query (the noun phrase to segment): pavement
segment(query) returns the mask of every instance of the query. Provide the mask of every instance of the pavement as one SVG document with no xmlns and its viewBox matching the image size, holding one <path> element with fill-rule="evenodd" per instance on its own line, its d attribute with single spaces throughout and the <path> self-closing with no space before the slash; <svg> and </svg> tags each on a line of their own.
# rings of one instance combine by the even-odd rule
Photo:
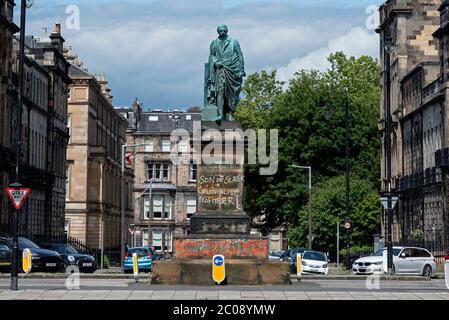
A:
<svg viewBox="0 0 449 320">
<path fill-rule="evenodd" d="M 19 291 L 9 291 L 9 280 L 0 278 L 0 300 L 449 300 L 449 290 L 446 286 L 444 280 L 418 281 L 408 281 L 380 280 L 376 283 L 372 283 L 365 280 L 320 280 L 316 279 L 310 280 L 302 279 L 289 286 L 160 286 L 150 285 L 147 280 L 136 281 L 125 279 L 79 279 L 79 289 L 67 290 L 67 281 L 62 279 L 25 279 L 19 280 Z"/>
</svg>

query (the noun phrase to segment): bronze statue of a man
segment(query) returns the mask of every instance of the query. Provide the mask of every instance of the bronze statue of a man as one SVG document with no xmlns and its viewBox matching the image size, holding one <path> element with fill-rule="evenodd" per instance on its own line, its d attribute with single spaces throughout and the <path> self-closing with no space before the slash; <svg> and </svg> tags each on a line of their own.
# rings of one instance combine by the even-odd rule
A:
<svg viewBox="0 0 449 320">
<path fill-rule="evenodd" d="M 246 75 L 244 68 L 244 57 L 238 41 L 228 36 L 228 27 L 225 25 L 220 25 L 217 29 L 219 37 L 211 43 L 210 47 L 209 66 L 209 80 L 208 78 L 209 89 L 208 96 L 211 104 L 217 106 L 217 116 L 215 121 L 220 122 L 224 120 L 234 120 L 233 115 L 236 110 L 243 82 L 243 79 Z"/>
</svg>

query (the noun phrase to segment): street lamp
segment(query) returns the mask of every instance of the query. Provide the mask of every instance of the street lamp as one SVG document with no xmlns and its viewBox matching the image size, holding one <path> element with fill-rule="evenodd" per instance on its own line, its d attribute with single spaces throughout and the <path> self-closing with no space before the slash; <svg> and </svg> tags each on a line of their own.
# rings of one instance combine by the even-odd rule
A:
<svg viewBox="0 0 449 320">
<path fill-rule="evenodd" d="M 16 123 L 17 127 L 15 132 L 16 136 L 15 155 L 15 183 L 11 184 L 11 187 L 16 188 L 22 187 L 20 180 L 20 162 L 21 146 L 22 142 L 21 139 L 22 129 L 21 131 L 22 121 L 23 93 L 24 89 L 24 65 L 25 45 L 26 9 L 31 7 L 33 4 L 33 0 L 22 0 L 21 3 L 20 36 L 19 57 L 19 81 L 18 85 L 19 87 L 18 102 L 16 112 L 17 121 Z M 13 216 L 13 248 L 12 257 L 11 280 L 11 290 L 18 290 L 18 267 L 19 257 L 18 234 L 18 225 L 20 208 Z"/>
<path fill-rule="evenodd" d="M 384 33 L 384 54 L 386 66 L 386 96 L 385 100 L 386 125 L 385 142 L 386 164 L 387 199 L 387 208 L 386 212 L 388 220 L 387 221 L 387 271 L 388 275 L 393 275 L 393 255 L 392 232 L 392 201 L 391 178 L 391 163 L 392 159 L 391 154 L 391 134 L 392 130 L 391 107 L 391 94 L 390 63 L 391 65 L 390 57 L 392 45 L 392 39 L 388 37 Z"/>
<path fill-rule="evenodd" d="M 125 172 L 125 150 L 126 148 L 130 148 L 142 146 L 146 146 L 148 144 L 138 144 L 126 145 L 126 144 L 121 146 L 121 229 L 121 269 L 123 273 L 124 271 L 124 266 L 125 244 L 125 236 L 126 232 L 125 227 L 125 190 L 124 186 Z"/>
<path fill-rule="evenodd" d="M 311 176 L 312 167 L 310 166 L 305 166 L 289 165 L 289 167 L 301 169 L 305 169 L 309 170 L 309 187 L 308 185 L 309 191 L 309 219 L 308 223 L 309 227 L 308 236 L 308 244 L 310 251 L 312 248 L 312 174 Z"/>
<path fill-rule="evenodd" d="M 346 238 L 346 270 L 349 271 L 351 270 L 350 261 L 350 240 L 349 238 L 351 226 L 350 215 L 350 176 L 349 153 L 349 98 L 348 89 L 349 88 L 345 87 L 345 133 L 345 150 L 346 184 L 346 216 L 345 220 Z"/>
</svg>

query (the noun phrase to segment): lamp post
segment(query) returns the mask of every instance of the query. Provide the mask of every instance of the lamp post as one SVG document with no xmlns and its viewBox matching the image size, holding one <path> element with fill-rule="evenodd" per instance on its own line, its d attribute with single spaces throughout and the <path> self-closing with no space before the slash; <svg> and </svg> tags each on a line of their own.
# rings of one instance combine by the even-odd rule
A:
<svg viewBox="0 0 449 320">
<path fill-rule="evenodd" d="M 11 184 L 11 187 L 15 188 L 19 188 L 22 186 L 20 182 L 20 162 L 21 146 L 22 142 L 21 139 L 22 129 L 21 131 L 22 121 L 23 93 L 24 89 L 24 65 L 25 45 L 26 9 L 31 7 L 33 4 L 33 0 L 21 0 L 21 7 L 20 30 L 19 62 L 19 81 L 18 85 L 19 87 L 18 100 L 16 112 L 17 121 L 16 122 L 16 129 L 15 133 L 16 137 L 15 152 L 15 183 Z M 18 234 L 18 226 L 20 209 L 15 212 L 13 216 L 13 244 L 12 257 L 11 280 L 10 288 L 15 291 L 18 290 L 18 269 L 19 257 Z"/>
<path fill-rule="evenodd" d="M 391 96 L 390 62 L 390 55 L 392 44 L 390 39 L 384 34 L 384 54 L 386 66 L 386 94 L 385 103 L 386 123 L 385 144 L 386 166 L 387 199 L 387 208 L 386 212 L 387 216 L 387 271 L 388 275 L 393 275 L 393 255 L 392 232 L 392 201 L 391 178 L 391 132 L 392 128 L 391 109 Z"/>
<path fill-rule="evenodd" d="M 308 246 L 311 251 L 312 247 L 312 172 L 312 167 L 310 166 L 303 166 L 291 165 L 288 167 L 291 167 L 301 169 L 307 169 L 309 172 L 309 182 L 308 186 L 309 192 L 309 207 L 308 228 L 309 226 L 308 235 Z"/>
<path fill-rule="evenodd" d="M 121 232 L 121 269 L 123 273 L 124 271 L 124 266 L 125 244 L 125 236 L 126 232 L 125 219 L 125 190 L 124 186 L 125 172 L 125 149 L 135 147 L 144 146 L 147 144 L 137 144 L 127 145 L 125 144 L 121 146 L 121 224 L 120 228 Z"/>
<path fill-rule="evenodd" d="M 350 176 L 349 153 L 349 100 L 348 89 L 349 88 L 345 87 L 345 146 L 345 153 L 346 189 L 346 216 L 345 220 L 346 238 L 346 270 L 349 271 L 351 270 L 350 261 L 350 240 L 349 238 L 351 226 L 350 215 Z"/>
</svg>

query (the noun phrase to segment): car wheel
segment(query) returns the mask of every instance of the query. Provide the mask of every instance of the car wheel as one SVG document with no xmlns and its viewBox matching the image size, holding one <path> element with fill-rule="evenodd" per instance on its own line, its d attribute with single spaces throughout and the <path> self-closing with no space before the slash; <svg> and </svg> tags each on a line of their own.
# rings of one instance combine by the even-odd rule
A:
<svg viewBox="0 0 449 320">
<path fill-rule="evenodd" d="M 431 278 L 432 274 L 432 269 L 430 265 L 426 265 L 423 270 L 423 274 L 421 274 L 427 278 Z"/>
</svg>

